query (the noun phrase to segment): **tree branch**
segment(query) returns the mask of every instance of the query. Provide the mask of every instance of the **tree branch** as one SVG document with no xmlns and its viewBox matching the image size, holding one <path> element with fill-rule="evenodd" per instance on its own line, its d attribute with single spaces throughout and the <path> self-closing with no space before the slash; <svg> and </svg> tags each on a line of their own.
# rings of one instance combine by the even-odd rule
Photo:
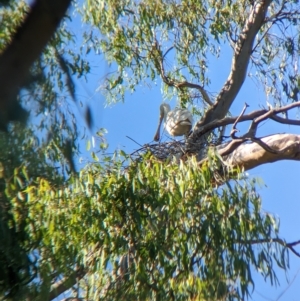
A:
<svg viewBox="0 0 300 301">
<path fill-rule="evenodd" d="M 183 88 L 193 88 L 198 90 L 201 94 L 203 99 L 209 106 L 213 106 L 213 102 L 210 99 L 207 93 L 203 87 L 197 84 L 192 83 L 185 81 L 180 82 L 170 78 L 165 74 L 165 70 L 164 68 L 163 61 L 166 55 L 173 47 L 169 48 L 165 54 L 161 55 L 162 52 L 157 41 L 153 44 L 153 51 L 154 61 L 156 61 L 156 66 L 160 73 L 162 79 L 164 83 L 171 87 L 175 87 L 180 89 Z"/>
<path fill-rule="evenodd" d="M 72 297 L 67 298 L 60 301 L 84 301 L 84 299 L 82 298 Z"/>
<path fill-rule="evenodd" d="M 9 121 L 16 119 L 15 112 L 16 108 L 20 107 L 16 99 L 20 89 L 26 81 L 30 68 L 34 62 L 40 55 L 42 51 L 53 35 L 71 2 L 71 0 L 36 0 L 32 7 L 30 12 L 22 24 L 17 30 L 10 43 L 3 52 L 0 57 L 0 80 L 1 84 L 0 95 L 0 122 L 4 128 Z"/>
<path fill-rule="evenodd" d="M 237 123 L 239 122 L 244 114 L 244 113 L 249 106 L 246 102 L 244 106 L 244 107 L 241 113 L 236 119 L 233 125 L 232 130 L 230 134 L 230 136 L 234 139 L 236 139 L 235 134 L 238 130 L 236 128 Z"/>
<path fill-rule="evenodd" d="M 272 243 L 274 242 L 286 247 L 290 250 L 298 257 L 300 257 L 300 253 L 295 250 L 294 247 L 295 246 L 300 244 L 300 240 L 294 242 L 288 243 L 283 240 L 284 239 L 276 238 L 272 238 L 270 239 L 259 239 L 255 240 L 239 241 L 239 243 L 246 244 L 255 244 L 268 243 Z"/>
<path fill-rule="evenodd" d="M 81 279 L 86 275 L 87 271 L 84 267 L 79 267 L 70 275 L 62 279 L 54 284 L 51 289 L 48 299 L 50 301 L 56 298 L 61 294 L 69 289 L 77 283 Z"/>
<path fill-rule="evenodd" d="M 271 152 L 260 144 L 254 142 L 250 143 L 243 143 L 244 141 L 242 139 L 238 140 L 233 140 L 231 143 L 235 141 L 236 145 L 233 146 L 230 153 L 229 153 L 227 145 L 224 149 L 219 148 L 220 155 L 225 156 L 224 161 L 228 164 L 232 166 L 236 166 L 243 167 L 245 171 L 263 164 L 275 162 L 281 160 L 293 160 L 300 161 L 300 135 L 288 134 L 277 134 L 261 138 L 260 137 L 260 141 L 266 145 L 275 152 Z M 227 152 L 224 151 L 227 149 Z"/>
<path fill-rule="evenodd" d="M 197 123 L 191 136 L 191 139 L 196 138 L 204 125 L 213 121 L 224 118 L 241 87 L 245 79 L 248 66 L 255 38 L 262 25 L 263 25 L 268 7 L 272 1 L 271 0 L 259 1 L 260 0 L 254 2 L 253 8 L 236 44 L 235 51 L 232 62 L 229 76 L 217 98 L 215 104 L 207 111 L 202 120 Z"/>
<path fill-rule="evenodd" d="M 284 154 L 291 146 L 292 145 L 288 145 L 280 149 L 274 149 L 272 148 L 261 139 L 256 137 L 255 137 L 259 123 L 268 119 L 275 114 L 279 112 L 285 112 L 299 104 L 298 103 L 294 103 L 281 108 L 270 110 L 258 117 L 254 119 L 253 120 L 249 129 L 248 132 L 241 137 L 236 137 L 235 134 L 237 132 L 236 125 L 239 121 L 244 113 L 248 106 L 246 103 L 245 105 L 242 112 L 238 117 L 234 123 L 233 128 L 231 132 L 231 136 L 233 140 L 238 139 L 238 140 L 251 141 L 256 143 L 261 147 L 268 152 L 275 154 Z"/>
<path fill-rule="evenodd" d="M 275 121 L 283 124 L 296 125 L 300 125 L 300 120 L 296 120 L 283 118 L 277 115 L 277 114 L 285 112 L 297 107 L 300 107 L 300 102 L 296 102 L 279 108 L 275 108 L 271 110 L 267 110 L 265 109 L 254 111 L 246 115 L 240 114 L 240 116 L 228 117 L 218 120 L 213 121 L 203 126 L 197 135 L 203 135 L 210 131 L 220 127 L 235 123 L 240 122 L 258 119 L 254 122 L 258 123 L 263 121 L 269 118 Z"/>
</svg>

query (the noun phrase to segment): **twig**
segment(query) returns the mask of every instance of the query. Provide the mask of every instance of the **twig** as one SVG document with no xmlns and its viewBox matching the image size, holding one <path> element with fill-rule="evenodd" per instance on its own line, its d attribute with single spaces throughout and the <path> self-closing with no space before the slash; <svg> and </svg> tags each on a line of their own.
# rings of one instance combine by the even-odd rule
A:
<svg viewBox="0 0 300 301">
<path fill-rule="evenodd" d="M 281 292 L 275 301 L 278 301 L 285 293 L 291 286 L 295 280 L 299 273 L 300 269 L 300 268 L 299 268 L 293 278 L 288 284 L 286 288 Z"/>
<path fill-rule="evenodd" d="M 141 147 L 144 147 L 142 145 L 137 142 L 132 138 L 128 136 L 125 137 L 131 140 L 135 143 Z"/>
<path fill-rule="evenodd" d="M 163 60 L 169 52 L 170 51 L 175 47 L 173 46 L 171 46 L 165 53 L 162 58 Z"/>
<path fill-rule="evenodd" d="M 232 128 L 230 135 L 232 139 L 238 139 L 235 135 L 235 134 L 238 130 L 236 128 L 237 123 L 239 122 L 241 118 L 244 114 L 245 110 L 250 106 L 246 103 L 245 103 L 242 111 L 235 121 Z"/>
</svg>

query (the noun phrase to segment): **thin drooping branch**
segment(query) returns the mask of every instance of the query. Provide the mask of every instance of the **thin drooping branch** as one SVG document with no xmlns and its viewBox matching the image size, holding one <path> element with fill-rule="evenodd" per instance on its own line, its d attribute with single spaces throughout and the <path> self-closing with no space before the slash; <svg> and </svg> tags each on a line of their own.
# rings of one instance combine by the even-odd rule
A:
<svg viewBox="0 0 300 301">
<path fill-rule="evenodd" d="M 247 20 L 236 44 L 231 66 L 231 71 L 222 89 L 217 98 L 215 103 L 206 113 L 202 119 L 196 125 L 193 133 L 191 136 L 191 142 L 195 139 L 202 130 L 202 127 L 210 122 L 224 118 L 244 82 L 255 38 L 262 25 L 263 25 L 268 7 L 272 1 L 270 0 L 263 1 L 255 1 L 251 12 Z"/>
<path fill-rule="evenodd" d="M 291 125 L 300 125 L 300 120 L 296 120 L 285 118 L 275 115 L 274 115 L 270 118 L 273 120 L 279 123 Z"/>
<path fill-rule="evenodd" d="M 201 85 L 184 81 L 178 81 L 173 79 L 166 75 L 163 63 L 163 61 L 166 55 L 170 50 L 172 48 L 169 48 L 165 54 L 161 55 L 162 52 L 157 41 L 154 41 L 156 42 L 152 45 L 153 49 L 154 56 L 153 57 L 155 63 L 156 61 L 156 66 L 159 72 L 164 83 L 171 87 L 175 87 L 179 89 L 185 88 L 189 88 L 196 89 L 200 92 L 204 101 L 210 106 L 214 105 L 213 104 L 204 88 Z"/>
<path fill-rule="evenodd" d="M 16 98 L 22 85 L 26 82 L 30 68 L 34 62 L 40 55 L 42 51 L 53 35 L 66 12 L 72 0 L 36 0 L 25 20 L 17 30 L 10 43 L 0 56 L 0 80 L 1 84 L 0 95 L 0 121 L 4 128 L 9 121 L 14 119 L 15 109 L 18 105 Z"/>
<path fill-rule="evenodd" d="M 290 250 L 298 257 L 300 257 L 300 253 L 294 249 L 294 247 L 300 244 L 300 240 L 294 242 L 288 243 L 282 239 L 278 238 L 274 238 L 270 239 L 259 239 L 253 240 L 241 241 L 238 243 L 247 244 L 254 244 L 271 243 L 277 243 L 283 246 L 283 247 L 287 247 Z"/>
</svg>

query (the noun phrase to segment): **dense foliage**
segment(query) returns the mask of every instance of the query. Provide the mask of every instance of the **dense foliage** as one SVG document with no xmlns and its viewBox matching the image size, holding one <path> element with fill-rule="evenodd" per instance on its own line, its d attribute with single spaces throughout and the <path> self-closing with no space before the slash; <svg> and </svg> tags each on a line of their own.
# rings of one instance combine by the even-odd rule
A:
<svg viewBox="0 0 300 301">
<path fill-rule="evenodd" d="M 188 90 L 185 85 L 178 85 L 186 81 L 203 86 L 208 86 L 215 80 L 216 74 L 209 73 L 209 67 L 213 64 L 217 64 L 222 68 L 222 61 L 216 60 L 224 53 L 228 52 L 229 47 L 234 50 L 237 46 L 239 36 L 244 30 L 245 23 L 254 5 L 251 1 L 192 1 L 188 0 L 180 1 L 100 1 L 88 0 L 84 12 L 85 21 L 92 24 L 93 28 L 89 36 L 89 40 L 97 52 L 100 48 L 108 61 L 118 66 L 117 71 L 108 77 L 104 90 L 109 101 L 117 101 L 124 96 L 125 91 L 134 90 L 139 83 L 147 83 L 161 79 L 164 83 L 164 92 L 166 97 L 177 97 L 184 103 L 188 101 L 195 105 L 197 100 L 203 96 L 193 90 Z M 297 101 L 299 81 L 298 72 L 299 32 L 299 10 L 298 1 L 271 1 L 268 15 L 256 37 L 251 57 L 251 68 L 248 75 L 264 87 L 267 96 L 278 105 L 283 103 L 283 99 Z"/>
<path fill-rule="evenodd" d="M 225 297 L 229 300 L 250 294 L 253 284 L 251 265 L 261 272 L 263 276 L 276 283 L 273 260 L 283 267 L 287 266 L 286 249 L 278 244 L 275 249 L 271 239 L 277 239 L 278 231 L 277 221 L 269 214 L 261 211 L 261 200 L 255 191 L 254 184 L 244 179 L 228 182 L 218 189 L 212 180 L 218 172 L 212 161 L 211 168 L 207 165 L 199 169 L 195 159 L 179 165 L 174 162 L 163 164 L 146 155 L 141 162 L 130 162 L 125 168 L 120 160 L 109 161 L 104 165 L 92 164 L 81 171 L 79 177 L 73 177 L 61 187 L 40 176 L 25 188 L 20 178 L 27 176 L 25 169 L 16 172 L 6 191 L 13 207 L 12 212 L 18 227 L 27 224 L 22 228 L 30 233 L 25 243 L 35 246 L 36 250 L 32 250 L 36 260 L 35 265 L 40 286 L 44 296 L 51 291 L 49 274 L 67 275 L 76 267 L 85 266 L 86 276 L 79 284 L 83 290 L 82 297 L 88 300 L 115 300 L 121 298 L 143 300 L 192 300 L 202 298 L 208 300 L 217 300 Z"/>
</svg>

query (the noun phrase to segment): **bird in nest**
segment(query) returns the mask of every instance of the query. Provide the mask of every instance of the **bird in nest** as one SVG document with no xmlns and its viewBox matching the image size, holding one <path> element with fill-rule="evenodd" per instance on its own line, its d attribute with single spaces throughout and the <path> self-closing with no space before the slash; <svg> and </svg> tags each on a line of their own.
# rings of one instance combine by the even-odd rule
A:
<svg viewBox="0 0 300 301">
<path fill-rule="evenodd" d="M 160 105 L 160 112 L 158 128 L 154 137 L 155 142 L 160 140 L 160 130 L 163 119 L 164 121 L 164 126 L 167 132 L 172 136 L 180 136 L 184 135 L 187 137 L 191 130 L 192 129 L 193 119 L 192 113 L 189 110 L 182 108 L 175 107 L 172 111 L 169 104 L 164 103 Z"/>
</svg>

